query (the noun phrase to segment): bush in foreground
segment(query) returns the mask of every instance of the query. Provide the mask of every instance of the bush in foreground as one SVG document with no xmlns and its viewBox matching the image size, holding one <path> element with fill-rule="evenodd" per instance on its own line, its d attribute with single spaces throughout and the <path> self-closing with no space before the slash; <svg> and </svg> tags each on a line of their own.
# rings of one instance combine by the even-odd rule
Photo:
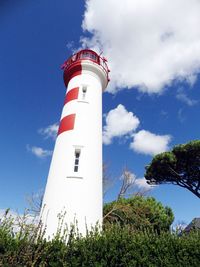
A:
<svg viewBox="0 0 200 267">
<path fill-rule="evenodd" d="M 24 226 L 15 234 L 13 230 L 13 223 L 8 217 L 0 224 L 0 266 L 18 266 L 27 267 L 36 266 L 43 267 L 47 266 L 58 267 L 65 266 L 74 267 L 78 266 L 87 267 L 127 267 L 144 267 L 163 267 L 167 266 L 186 267 L 190 266 L 195 267 L 200 267 L 200 234 L 196 232 L 181 236 L 167 232 L 162 232 L 158 234 L 152 231 L 135 231 L 128 225 L 122 227 L 118 224 L 112 225 L 100 234 L 96 231 L 89 233 L 85 238 L 81 238 L 73 233 L 72 230 L 66 245 L 59 236 L 55 237 L 52 241 L 43 240 L 40 228 L 33 228 L 33 226 Z"/>
</svg>

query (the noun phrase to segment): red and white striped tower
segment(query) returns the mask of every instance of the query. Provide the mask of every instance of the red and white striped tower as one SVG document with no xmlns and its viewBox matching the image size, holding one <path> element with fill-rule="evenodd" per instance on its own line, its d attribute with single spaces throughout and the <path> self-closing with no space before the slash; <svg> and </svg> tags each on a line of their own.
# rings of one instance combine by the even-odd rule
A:
<svg viewBox="0 0 200 267">
<path fill-rule="evenodd" d="M 66 212 L 64 219 L 64 227 L 67 223 L 68 227 L 76 222 L 80 233 L 85 234 L 86 228 L 90 229 L 98 223 L 101 225 L 102 221 L 102 91 L 104 91 L 109 81 L 108 74 L 109 71 L 106 63 L 106 59 L 91 50 L 81 50 L 68 59 L 63 65 L 64 73 L 64 81 L 67 89 L 57 137 L 44 196 L 41 213 L 42 224 L 46 226 L 46 236 L 52 238 L 58 229 L 58 214 Z"/>
</svg>

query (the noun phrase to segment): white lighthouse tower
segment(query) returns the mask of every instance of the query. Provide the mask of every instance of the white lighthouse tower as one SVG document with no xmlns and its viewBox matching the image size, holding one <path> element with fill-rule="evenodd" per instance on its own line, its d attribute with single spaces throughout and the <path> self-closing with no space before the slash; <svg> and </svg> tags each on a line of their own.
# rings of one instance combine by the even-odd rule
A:
<svg viewBox="0 0 200 267">
<path fill-rule="evenodd" d="M 57 232 L 59 222 L 58 215 L 66 211 L 63 226 L 67 225 L 68 228 L 76 223 L 80 233 L 85 234 L 87 229 L 91 230 L 98 222 L 101 226 L 102 220 L 102 91 L 104 91 L 109 81 L 108 74 L 109 71 L 106 63 L 106 59 L 91 50 L 81 50 L 68 59 L 63 65 L 64 73 L 64 81 L 67 89 L 58 132 L 47 182 L 41 212 L 41 218 L 42 222 L 46 227 L 46 232 L 45 236 L 52 238 Z"/>
</svg>

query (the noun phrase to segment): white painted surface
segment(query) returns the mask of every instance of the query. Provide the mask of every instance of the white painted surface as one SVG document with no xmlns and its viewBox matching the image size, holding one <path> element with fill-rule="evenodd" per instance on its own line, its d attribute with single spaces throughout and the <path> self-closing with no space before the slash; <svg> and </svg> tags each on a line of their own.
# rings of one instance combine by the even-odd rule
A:
<svg viewBox="0 0 200 267">
<path fill-rule="evenodd" d="M 62 133 L 58 136 L 56 141 L 48 178 L 42 206 L 41 219 L 46 228 L 46 232 L 45 236 L 52 238 L 58 228 L 59 221 L 58 214 L 66 212 L 63 225 L 69 227 L 77 220 L 79 232 L 85 235 L 86 231 L 86 225 L 89 230 L 98 223 L 101 225 L 102 221 L 102 90 L 106 89 L 107 79 L 106 74 L 102 67 L 97 64 L 90 61 L 84 61 L 82 64 L 82 74 L 71 79 L 68 85 L 67 91 L 79 86 L 79 99 L 68 102 L 64 107 L 62 112 L 61 119 L 70 114 L 76 113 L 74 130 L 67 131 Z M 74 172 L 75 148 L 81 149 L 78 172 Z M 87 91 L 83 100 L 82 96 L 82 86 L 87 85 Z"/>
</svg>

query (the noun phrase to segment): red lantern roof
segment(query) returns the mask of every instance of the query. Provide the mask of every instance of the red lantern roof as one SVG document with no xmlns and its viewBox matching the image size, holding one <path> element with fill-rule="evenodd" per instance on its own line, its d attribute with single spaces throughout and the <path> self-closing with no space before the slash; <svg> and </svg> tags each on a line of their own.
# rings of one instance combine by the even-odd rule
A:
<svg viewBox="0 0 200 267">
<path fill-rule="evenodd" d="M 84 49 L 74 54 L 67 60 L 64 63 L 61 67 L 66 72 L 68 68 L 72 67 L 73 64 L 76 64 L 84 60 L 89 60 L 101 66 L 105 71 L 107 75 L 107 79 L 109 83 L 109 79 L 110 81 L 108 74 L 110 71 L 107 65 L 107 59 L 104 57 L 102 57 L 92 50 L 88 49 Z"/>
</svg>

